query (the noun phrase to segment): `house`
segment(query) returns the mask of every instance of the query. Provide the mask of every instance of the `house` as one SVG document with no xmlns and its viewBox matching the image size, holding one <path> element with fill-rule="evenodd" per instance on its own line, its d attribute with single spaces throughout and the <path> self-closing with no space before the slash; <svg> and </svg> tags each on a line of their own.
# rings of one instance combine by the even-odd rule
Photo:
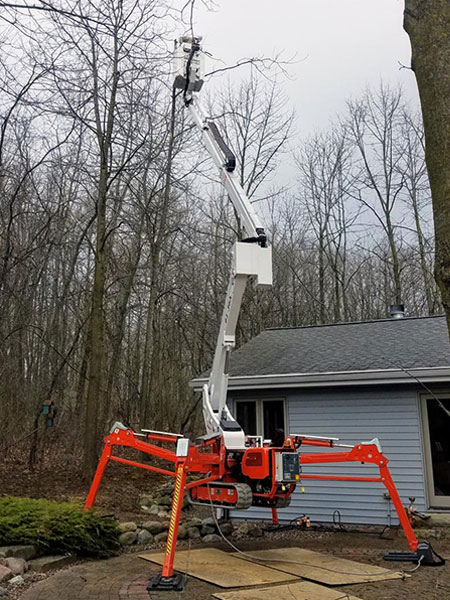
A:
<svg viewBox="0 0 450 600">
<path fill-rule="evenodd" d="M 348 444 L 379 438 L 383 452 L 389 459 L 391 472 L 404 505 L 412 495 L 419 510 L 450 509 L 450 347 L 445 316 L 419 318 L 399 318 L 316 326 L 268 329 L 233 353 L 230 372 L 229 397 L 233 413 L 247 434 L 262 435 L 269 440 L 280 427 L 285 432 L 336 437 Z M 342 522 L 381 525 L 398 523 L 395 511 L 384 487 L 379 483 L 304 480 L 304 494 L 298 485 L 289 507 L 280 511 L 280 518 L 288 520 L 306 513 L 313 521 L 331 522 L 335 510 L 339 511 Z M 378 474 L 374 465 L 344 464 L 303 466 L 303 473 L 373 476 Z M 262 509 L 249 509 L 245 517 L 262 518 L 270 514 Z M 193 383 L 198 389 L 205 380 L 197 379 Z"/>
</svg>

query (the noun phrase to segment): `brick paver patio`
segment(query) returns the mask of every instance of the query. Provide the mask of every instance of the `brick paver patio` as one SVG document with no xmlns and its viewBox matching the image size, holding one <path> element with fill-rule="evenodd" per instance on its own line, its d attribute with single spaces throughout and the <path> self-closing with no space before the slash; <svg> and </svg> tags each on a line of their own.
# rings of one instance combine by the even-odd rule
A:
<svg viewBox="0 0 450 600">
<path fill-rule="evenodd" d="M 30 588 L 20 596 L 20 600 L 211 600 L 212 594 L 222 589 L 198 579 L 190 577 L 183 592 L 147 592 L 146 588 L 149 578 L 161 569 L 158 565 L 138 558 L 138 551 L 107 560 L 87 562 L 59 571 Z M 450 569 L 423 567 L 404 580 L 373 582 L 339 587 L 343 599 L 348 594 L 368 600 L 392 599 L 399 600 L 410 600 L 419 598 L 438 600 L 450 600 Z M 289 544 L 319 551 L 329 552 L 331 547 L 337 556 L 387 567 L 382 558 L 385 548 L 401 550 L 405 545 L 403 538 L 388 540 L 362 534 L 335 533 L 331 535 L 313 535 L 299 539 L 293 535 L 289 538 L 272 542 L 271 547 L 284 547 Z M 241 543 L 242 549 L 248 551 L 269 546 L 258 540 L 250 540 Z M 450 540 L 442 537 L 436 545 L 443 556 L 450 556 Z M 409 570 L 412 565 L 405 564 L 401 566 Z M 277 600 L 275 585 L 273 598 Z M 255 588 L 255 600 L 259 597 Z"/>
<path fill-rule="evenodd" d="M 158 572 L 160 567 L 138 558 L 138 554 L 124 554 L 108 560 L 87 562 L 61 571 L 38 583 L 29 589 L 21 596 L 21 600 L 150 600 L 158 600 L 168 595 L 154 592 L 150 594 L 145 590 L 151 575 Z M 203 582 L 196 582 L 195 598 L 209 597 L 216 588 Z M 171 600 L 179 598 L 185 599 L 189 597 L 188 590 L 193 580 L 189 580 L 188 589 L 183 593 L 170 592 Z M 198 589 L 198 583 L 202 589 Z"/>
</svg>

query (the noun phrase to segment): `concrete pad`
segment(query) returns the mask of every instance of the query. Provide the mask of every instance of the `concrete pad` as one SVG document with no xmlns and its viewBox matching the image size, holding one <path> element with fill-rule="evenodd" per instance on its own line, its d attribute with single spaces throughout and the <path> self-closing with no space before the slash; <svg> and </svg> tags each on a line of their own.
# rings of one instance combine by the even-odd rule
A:
<svg viewBox="0 0 450 600">
<path fill-rule="evenodd" d="M 192 576 L 225 588 L 253 586 L 291 581 L 298 581 L 299 577 L 264 566 L 241 560 L 233 555 L 214 548 L 204 548 L 187 551 L 176 552 L 174 566 L 175 570 L 187 573 Z M 162 565 L 164 561 L 164 552 L 139 555 L 140 558 Z"/>
<path fill-rule="evenodd" d="M 259 564 L 307 579 L 330 585 L 343 585 L 404 578 L 402 573 L 379 567 L 336 557 L 332 555 L 312 551 L 296 547 L 267 550 L 253 551 L 249 553 L 257 559 L 265 559 Z M 237 553 L 231 554 L 247 562 L 251 560 L 248 556 Z"/>
<path fill-rule="evenodd" d="M 258 588 L 257 593 L 258 600 L 343 600 L 342 591 L 331 589 L 314 583 L 303 581 L 299 581 L 286 585 L 274 586 L 266 588 Z M 251 590 L 242 590 L 213 594 L 213 598 L 220 600 L 255 600 L 255 589 Z M 345 600 L 361 600 L 360 598 L 353 596 L 345 595 Z"/>
</svg>

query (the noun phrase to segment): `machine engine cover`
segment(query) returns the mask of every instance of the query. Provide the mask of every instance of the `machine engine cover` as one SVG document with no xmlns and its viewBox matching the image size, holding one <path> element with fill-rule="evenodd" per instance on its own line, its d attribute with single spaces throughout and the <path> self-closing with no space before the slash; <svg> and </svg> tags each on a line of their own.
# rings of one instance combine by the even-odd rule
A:
<svg viewBox="0 0 450 600">
<path fill-rule="evenodd" d="M 300 466 L 299 457 L 296 452 L 277 452 L 275 455 L 275 481 L 282 483 L 297 483 L 300 478 Z"/>
<path fill-rule="evenodd" d="M 258 479 L 260 480 L 264 479 L 270 475 L 269 456 L 271 449 L 269 448 L 249 448 L 244 454 L 242 461 L 242 474 L 252 479 Z"/>
</svg>

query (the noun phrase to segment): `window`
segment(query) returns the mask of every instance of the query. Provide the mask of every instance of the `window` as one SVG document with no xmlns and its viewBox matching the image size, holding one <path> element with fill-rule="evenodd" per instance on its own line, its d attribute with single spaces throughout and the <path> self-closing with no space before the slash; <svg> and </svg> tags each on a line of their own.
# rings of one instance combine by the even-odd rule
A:
<svg viewBox="0 0 450 600">
<path fill-rule="evenodd" d="M 283 433 L 283 439 L 285 436 L 285 425 L 284 402 L 283 400 L 262 400 L 263 414 L 263 434 L 265 439 L 270 439 L 274 440 L 277 436 L 280 429 Z"/>
<path fill-rule="evenodd" d="M 234 414 L 237 421 L 247 435 L 260 435 L 277 443 L 280 438 L 284 439 L 286 432 L 286 418 L 285 403 L 284 399 L 253 399 L 247 400 L 236 399 L 234 402 Z"/>
<path fill-rule="evenodd" d="M 235 417 L 237 421 L 247 435 L 258 435 L 257 420 L 257 401 L 237 401 L 236 406 Z"/>
<path fill-rule="evenodd" d="M 430 506 L 434 508 L 441 508 L 450 507 L 450 439 L 449 435 L 450 429 L 450 398 L 443 396 L 428 397 L 422 397 L 422 411 L 426 466 L 427 481 Z"/>
</svg>

